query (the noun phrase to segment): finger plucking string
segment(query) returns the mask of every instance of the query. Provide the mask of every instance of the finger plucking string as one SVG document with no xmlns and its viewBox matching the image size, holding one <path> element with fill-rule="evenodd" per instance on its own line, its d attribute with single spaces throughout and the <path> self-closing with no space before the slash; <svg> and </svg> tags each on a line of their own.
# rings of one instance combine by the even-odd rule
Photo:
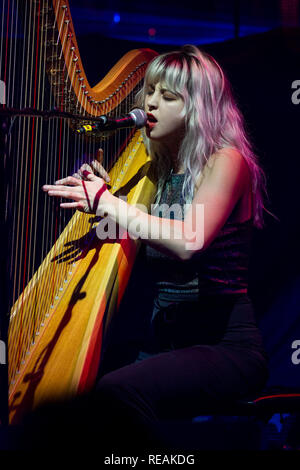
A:
<svg viewBox="0 0 300 470">
<path fill-rule="evenodd" d="M 88 179 L 88 178 L 92 173 L 86 170 L 83 170 L 82 173 L 84 177 L 84 178 Z"/>
<path fill-rule="evenodd" d="M 102 165 L 103 161 L 104 152 L 102 148 L 99 148 L 96 155 L 96 159 L 99 164 Z"/>
<path fill-rule="evenodd" d="M 95 160 L 91 162 L 92 167 L 100 174 L 102 178 L 104 178 L 107 183 L 111 182 L 110 181 L 110 177 L 104 168 L 98 161 Z"/>
<path fill-rule="evenodd" d="M 65 178 L 64 178 L 61 180 L 57 180 L 55 183 L 55 185 L 69 185 L 76 186 L 81 185 L 81 178 L 78 178 L 74 176 L 69 176 Z"/>
<path fill-rule="evenodd" d="M 74 199 L 80 197 L 80 192 L 81 186 L 79 187 L 78 185 L 74 186 L 53 185 L 52 185 L 45 185 L 42 187 L 43 191 L 47 192 L 49 196 L 55 196 L 59 197 L 72 198 Z"/>
<path fill-rule="evenodd" d="M 82 177 L 83 178 L 87 177 L 85 176 L 85 172 L 90 173 L 94 172 L 93 171 L 93 170 L 89 164 L 85 163 L 80 167 L 79 172 L 79 173 Z"/>
</svg>

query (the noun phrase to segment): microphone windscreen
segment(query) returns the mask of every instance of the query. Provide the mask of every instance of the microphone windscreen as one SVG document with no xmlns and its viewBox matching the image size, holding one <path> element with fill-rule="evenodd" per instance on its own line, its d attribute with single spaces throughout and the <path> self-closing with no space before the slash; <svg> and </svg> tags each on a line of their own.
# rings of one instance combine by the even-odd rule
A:
<svg viewBox="0 0 300 470">
<path fill-rule="evenodd" d="M 129 114 L 133 117 L 135 121 L 135 125 L 137 128 L 141 128 L 145 126 L 147 122 L 147 115 L 143 110 L 139 108 L 134 108 Z"/>
</svg>

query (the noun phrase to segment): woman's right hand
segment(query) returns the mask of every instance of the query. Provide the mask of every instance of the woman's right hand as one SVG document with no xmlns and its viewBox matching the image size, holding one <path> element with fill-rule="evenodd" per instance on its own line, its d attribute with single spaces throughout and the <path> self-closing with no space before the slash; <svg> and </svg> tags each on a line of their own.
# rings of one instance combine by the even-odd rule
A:
<svg viewBox="0 0 300 470">
<path fill-rule="evenodd" d="M 81 179 L 85 179 L 85 172 L 93 173 L 97 173 L 104 179 L 106 183 L 110 183 L 110 178 L 108 174 L 102 165 L 103 159 L 103 149 L 98 149 L 97 159 L 92 161 L 90 166 L 89 164 L 85 163 L 81 166 L 77 173 L 73 174 L 73 178 L 74 177 Z"/>
<path fill-rule="evenodd" d="M 110 182 L 110 178 L 108 174 L 102 165 L 103 159 L 103 149 L 99 149 L 98 151 L 97 158 L 96 160 L 93 160 L 91 164 L 94 170 L 108 183 Z"/>
</svg>

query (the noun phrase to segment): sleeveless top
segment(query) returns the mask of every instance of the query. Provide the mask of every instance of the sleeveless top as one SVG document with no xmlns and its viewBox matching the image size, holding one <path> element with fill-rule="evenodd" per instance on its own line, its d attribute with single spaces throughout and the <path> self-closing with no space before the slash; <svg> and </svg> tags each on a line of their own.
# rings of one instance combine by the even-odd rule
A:
<svg viewBox="0 0 300 470">
<path fill-rule="evenodd" d="M 207 249 L 193 256 L 191 260 L 179 261 L 146 245 L 143 257 L 147 270 L 147 286 L 154 296 L 149 304 L 151 311 L 151 319 L 143 348 L 140 354 L 142 358 L 158 352 L 180 348 L 195 344 L 218 345 L 232 348 L 236 348 L 258 353 L 260 359 L 265 356 L 261 334 L 257 326 L 251 302 L 247 295 L 249 251 L 253 226 L 252 219 L 241 223 L 232 223 L 227 221 L 215 239 Z M 183 218 L 181 192 L 184 179 L 184 174 L 170 175 L 163 191 L 159 205 L 152 214 L 168 218 Z M 177 204 L 171 214 L 168 208 L 171 204 Z"/>
<path fill-rule="evenodd" d="M 192 259 L 185 261 L 177 260 L 146 245 L 146 258 L 148 271 L 153 279 L 159 297 L 166 300 L 180 301 L 184 300 L 196 301 L 203 295 L 246 293 L 248 285 L 248 272 L 249 254 L 252 237 L 253 224 L 252 219 L 239 223 L 232 223 L 227 221 L 217 236 L 206 250 L 195 254 Z M 184 219 L 183 204 L 181 193 L 185 174 L 174 174 L 169 177 L 162 194 L 159 204 L 151 214 L 165 218 Z M 175 210 L 169 211 L 170 205 Z"/>
</svg>

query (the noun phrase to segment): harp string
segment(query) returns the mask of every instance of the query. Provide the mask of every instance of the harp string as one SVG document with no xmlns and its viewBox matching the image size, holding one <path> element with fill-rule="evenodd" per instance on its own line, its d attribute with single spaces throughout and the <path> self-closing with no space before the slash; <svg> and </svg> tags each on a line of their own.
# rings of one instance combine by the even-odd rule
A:
<svg viewBox="0 0 300 470">
<path fill-rule="evenodd" d="M 24 299 L 24 291 L 29 279 L 30 263 L 31 259 L 30 258 L 31 250 L 29 249 L 30 245 L 30 216 L 32 213 L 32 205 L 34 204 L 33 181 L 33 169 L 36 152 L 36 143 L 37 133 L 39 126 L 38 120 L 32 118 L 31 123 L 29 149 L 29 170 L 27 190 L 27 203 L 25 209 L 25 215 L 26 219 L 25 226 L 25 237 L 24 244 L 25 248 L 24 253 L 22 285 L 22 300 L 18 344 L 18 353 L 17 362 L 21 364 L 23 359 L 22 354 L 24 347 L 25 336 L 23 327 L 25 310 Z M 31 97 L 33 92 L 33 108 L 36 108 L 37 100 L 38 67 L 39 47 L 39 39 L 40 31 L 39 24 L 40 16 L 38 10 L 38 16 L 34 15 L 33 18 L 33 41 L 34 47 L 31 48 L 31 62 L 33 66 L 34 82 L 32 86 L 32 80 L 29 81 L 29 94 Z M 38 8 L 40 11 L 40 3 L 38 3 Z M 28 67 L 29 60 L 27 64 Z"/>
<path fill-rule="evenodd" d="M 31 177 L 33 180 L 31 185 L 29 185 L 29 191 L 31 190 L 31 186 L 34 187 L 30 199 L 28 196 L 27 202 L 28 216 L 30 213 L 30 234 L 28 247 L 32 246 L 34 250 L 36 245 L 32 235 L 35 231 L 33 221 L 33 207 L 37 209 L 36 195 L 34 194 L 34 190 L 36 191 L 35 177 L 36 171 L 34 171 L 37 163 L 36 158 L 38 146 L 38 141 L 37 136 L 41 136 L 41 124 L 38 119 L 36 123 L 31 126 L 28 124 L 27 153 L 26 155 L 25 153 L 26 163 L 30 157 L 29 174 L 29 183 Z M 20 298 L 21 302 L 21 315 L 18 316 L 19 320 L 15 322 L 16 328 L 19 332 L 19 346 L 24 342 L 24 335 L 20 336 L 25 329 L 21 327 L 29 323 L 29 316 L 26 315 L 26 319 L 24 319 L 24 300 L 22 294 Z M 26 275 L 27 282 L 30 276 L 30 271 L 32 252 L 25 248 L 24 257 L 28 259 L 28 263 L 21 261 L 24 265 L 23 276 L 23 284 Z M 32 92 L 31 88 L 28 94 L 28 89 L 26 81 L 24 104 L 21 99 L 21 105 L 32 105 Z M 30 57 L 24 53 L 27 46 L 27 51 L 31 42 L 31 31 L 30 34 L 24 36 L 30 38 L 26 47 L 24 38 L 23 61 L 24 66 L 24 58 L 25 56 L 28 65 L 30 62 Z M 25 13 L 24 20 L 25 24 L 25 30 L 31 21 L 32 15 L 31 5 L 29 13 L 26 8 Z M 21 162 L 23 161 L 26 146 L 22 145 L 21 149 L 22 153 L 18 152 L 17 154 Z M 38 96 L 35 89 L 34 92 L 34 101 L 36 101 L 38 108 L 39 94 Z M 36 68 L 35 80 L 39 80 L 39 74 Z M 36 55 L 36 67 L 38 63 L 38 55 Z M 27 171 L 25 171 L 25 183 L 27 176 Z M 26 128 L 25 126 L 23 136 L 25 136 Z M 28 226 L 29 216 L 27 219 L 27 228 Z M 33 25 L 35 19 L 33 17 Z M 29 139 L 31 139 L 31 146 L 29 140 Z M 18 194 L 22 194 L 21 190 Z M 22 77 L 25 74 L 21 73 Z M 21 176 L 24 174 L 21 171 Z M 20 181 L 23 181 L 22 177 Z M 21 257 L 23 254 L 21 251 Z M 26 78 L 28 78 L 27 74 Z M 19 226 L 19 219 L 18 224 Z M 19 282 L 20 284 L 20 277 Z M 33 297 L 34 299 L 34 292 Z"/>
<path fill-rule="evenodd" d="M 64 9 L 63 22 L 64 20 L 64 32 L 60 26 L 59 29 L 59 36 L 62 37 L 61 46 L 61 51 L 59 57 L 61 61 L 64 57 L 63 54 L 63 50 L 66 49 L 66 54 L 64 64 L 64 79 L 62 83 L 62 98 L 64 95 L 63 89 L 68 89 L 69 93 L 74 88 L 75 82 L 76 58 L 72 56 L 75 54 L 71 46 L 71 42 L 67 40 L 69 33 L 68 26 L 69 22 L 68 18 L 65 22 L 66 13 L 66 9 Z M 62 270 L 61 277 L 61 282 L 67 282 L 68 272 L 69 267 L 68 263 L 61 263 L 60 265 Z M 84 142 L 78 147 L 78 153 L 75 151 L 76 160 L 81 164 L 81 156 L 83 152 L 83 146 Z M 68 93 L 67 96 L 66 103 L 62 102 L 62 106 L 65 106 L 70 113 L 72 110 L 71 100 L 68 100 Z M 68 173 L 69 164 L 67 164 L 64 169 L 61 175 L 58 175 L 58 178 L 65 177 Z M 84 221 L 83 217 L 78 225 L 77 230 L 81 232 L 84 226 Z M 81 99 L 79 99 L 80 107 L 80 113 L 84 115 L 85 111 L 81 104 Z M 67 238 L 67 247 L 71 240 L 71 234 L 69 231 Z M 66 132 L 69 138 L 70 129 L 67 125 Z M 75 243 L 75 249 L 79 250 L 78 243 Z M 61 211 L 64 218 L 66 213 L 65 211 Z M 74 168 L 73 172 L 78 170 L 78 168 Z"/>
<path fill-rule="evenodd" d="M 27 284 L 34 274 L 34 261 L 36 258 L 36 249 L 39 244 L 38 233 L 37 234 L 39 206 L 40 200 L 39 196 L 41 184 L 40 178 L 41 172 L 41 160 L 44 156 L 47 162 L 48 156 L 46 152 L 45 157 L 42 153 L 42 139 L 44 123 L 42 119 L 38 119 L 39 130 L 36 134 L 35 151 L 33 178 L 33 189 L 35 192 L 35 196 L 32 204 L 31 217 L 31 229 L 30 234 L 34 236 L 30 241 L 29 245 L 33 247 L 32 254 L 33 263 L 29 262 L 31 268 Z M 47 31 L 45 29 L 45 19 L 44 15 L 39 15 L 40 23 L 37 27 L 40 29 L 40 48 L 38 72 L 37 91 L 37 108 L 42 110 L 45 105 L 45 61 L 46 57 L 45 52 L 45 44 Z M 42 289 L 44 283 L 35 283 L 32 295 L 33 302 L 28 314 L 26 315 L 30 320 L 31 327 L 27 337 L 27 344 L 32 338 L 33 330 L 43 321 L 42 314 L 43 310 L 39 307 L 43 302 L 43 297 L 46 293 L 46 289 Z M 45 4 L 42 4 L 39 8 L 43 10 Z M 41 268 L 38 268 L 38 274 Z M 41 212 L 43 213 L 45 209 Z"/>
<path fill-rule="evenodd" d="M 13 174 L 16 175 L 16 182 L 19 187 L 18 193 L 11 188 L 11 192 L 9 197 L 12 202 L 13 207 L 17 207 L 17 210 L 13 211 L 13 215 L 12 245 L 16 247 L 16 258 L 21 260 L 21 253 L 19 253 L 19 245 L 20 223 L 21 219 L 20 216 L 21 208 L 20 210 L 21 196 L 23 192 L 23 180 L 21 177 L 23 165 L 23 159 L 18 158 L 21 153 L 20 147 L 23 142 L 22 148 L 24 149 L 24 136 L 25 138 L 24 129 L 25 121 L 23 118 L 15 118 L 13 126 L 18 126 L 18 136 L 16 140 L 17 144 L 17 158 L 12 159 L 13 170 Z M 11 258 L 11 275 L 14 281 L 13 286 L 13 301 L 15 301 L 17 296 L 17 291 L 20 285 L 20 271 L 17 263 L 13 263 L 13 258 Z M 24 84 L 23 81 L 24 73 L 21 73 L 20 80 L 21 80 L 20 93 L 20 105 L 23 105 Z M 8 105 L 13 106 L 18 106 L 13 100 L 13 93 Z M 18 38 L 18 34 L 16 30 L 15 37 L 15 43 L 17 46 Z M 23 48 L 23 61 L 22 66 L 24 69 L 24 64 L 25 46 Z M 18 198 L 18 202 L 14 202 L 14 198 Z M 20 121 L 24 122 L 23 126 L 20 125 Z M 27 23 L 25 23 L 25 32 L 27 28 Z M 7 84 L 9 88 L 11 84 Z M 23 128 L 23 133 L 20 131 Z M 12 274 L 13 269 L 15 274 Z M 18 274 L 19 272 L 19 281 L 18 278 Z M 14 241 L 16 236 L 16 242 Z M 10 143 L 11 145 L 11 138 Z"/>
<path fill-rule="evenodd" d="M 5 40 L 4 29 L 4 22 L 6 7 L 6 0 L 5 0 L 2 5 L 2 9 L 1 26 L 1 33 L 0 50 L 0 54 L 1 74 L 1 78 L 4 82 L 4 72 L 2 69 L 3 65 L 6 65 L 4 64 L 3 55 L 3 46 L 6 45 L 7 37 Z M 4 102 L 0 105 L 3 107 L 5 106 Z"/>
<path fill-rule="evenodd" d="M 6 29 L 6 33 L 5 50 L 4 69 L 4 74 L 3 76 L 5 84 L 7 83 L 7 57 L 8 53 L 9 35 L 9 28 L 10 10 L 10 0 L 8 0 L 7 7 Z"/>
<path fill-rule="evenodd" d="M 16 183 L 21 183 L 21 187 L 19 192 L 16 192 L 16 194 L 19 194 L 18 209 L 15 220 L 17 225 L 17 248 L 16 259 L 20 259 L 18 267 L 15 263 L 15 268 L 18 272 L 18 291 L 21 283 L 21 269 L 18 268 L 23 264 L 22 252 L 19 253 L 19 235 L 20 231 L 19 231 L 21 223 L 21 219 L 20 215 L 21 211 L 20 207 L 21 205 L 21 196 L 23 188 L 22 187 L 23 182 L 22 173 L 20 173 Z M 23 133 L 19 133 L 18 146 L 20 151 L 17 155 L 17 165 L 19 165 L 19 161 L 21 161 L 21 171 L 23 168 L 23 159 L 18 157 L 23 153 L 24 153 L 27 163 L 26 148 L 24 144 L 25 132 L 25 126 Z M 16 325 L 15 331 L 20 331 L 19 320 Z M 22 244 L 23 235 L 23 231 L 21 231 L 21 237 L 20 239 Z M 24 87 L 22 85 L 21 94 L 21 101 L 22 99 L 22 95 Z M 23 50 L 23 57 L 24 59 L 25 48 Z M 20 143 L 23 143 L 22 148 L 20 148 Z M 15 348 L 15 354 L 19 348 Z M 18 340 L 20 344 L 20 333 Z M 17 35 L 15 39 L 17 42 Z M 14 189 L 12 185 L 12 192 Z M 20 319 L 22 322 L 22 315 Z M 24 125 L 26 124 L 24 120 Z M 23 77 L 23 74 L 20 75 Z M 17 275 L 14 277 L 17 278 Z M 16 232 L 14 229 L 14 233 Z M 25 26 L 26 28 L 26 21 Z M 23 63 L 24 66 L 24 60 Z M 21 103 L 22 106 L 22 100 Z"/>
<path fill-rule="evenodd" d="M 9 86 L 12 82 L 11 78 L 12 78 L 13 74 L 12 65 L 12 59 L 13 39 L 13 35 L 10 35 L 10 40 L 9 37 L 7 42 L 6 59 L 6 73 L 7 77 L 5 77 L 8 83 L 7 91 L 7 95 L 10 96 L 12 93 L 13 86 Z M 14 25 L 14 3 L 12 0 L 11 9 L 9 20 L 10 20 L 12 25 Z M 10 47 L 7 46 L 9 45 Z"/>
<path fill-rule="evenodd" d="M 59 202 L 47 197 L 43 198 L 44 211 L 40 206 L 40 187 L 45 181 L 50 183 L 75 171 L 85 162 L 89 163 L 95 158 L 97 148 L 102 147 L 104 151 L 103 166 L 109 171 L 113 162 L 113 155 L 119 155 L 123 146 L 122 142 L 133 133 L 129 130 L 114 134 L 116 138 L 93 136 L 86 139 L 74 134 L 69 122 L 60 118 L 51 119 L 47 122 L 37 118 L 17 118 L 17 128 L 18 142 L 14 145 L 16 168 L 19 178 L 18 189 L 12 194 L 17 207 L 14 216 L 14 235 L 13 245 L 19 262 L 11 261 L 14 268 L 14 305 L 11 316 L 10 335 L 10 373 L 12 381 L 40 331 L 44 321 L 50 314 L 60 290 L 69 278 L 69 274 L 80 257 L 83 249 L 82 239 L 86 238 L 92 226 L 89 222 L 90 216 L 76 212 L 74 221 L 68 222 L 70 215 L 59 209 Z M 119 94 L 112 100 L 105 100 L 101 103 L 90 104 L 85 86 L 79 80 L 77 53 L 69 36 L 68 16 L 66 10 L 59 16 L 59 11 L 64 6 L 62 2 L 55 2 L 55 18 L 48 9 L 49 1 L 25 1 L 23 50 L 21 56 L 21 72 L 18 81 L 21 85 L 20 100 L 21 107 L 39 107 L 43 109 L 52 109 L 57 105 L 60 109 L 85 115 L 89 113 L 93 115 L 106 114 L 116 116 L 127 112 L 123 96 L 127 96 L 127 105 L 132 108 L 135 91 L 128 94 L 134 80 L 132 76 L 125 81 Z M 53 93 L 44 95 L 46 75 L 54 82 Z M 119 170 L 112 179 L 111 186 L 117 184 L 118 175 L 122 170 L 122 161 L 116 164 Z M 62 242 L 59 236 L 69 222 L 70 228 Z M 41 246 L 41 262 L 36 262 L 38 246 Z M 77 99 L 72 101 L 75 88 L 77 92 Z M 142 67 L 136 74 L 142 75 Z M 131 145 L 125 150 L 129 154 Z M 74 141 L 73 146 L 69 145 L 70 140 Z M 52 78 L 49 69 L 53 71 Z"/>
<path fill-rule="evenodd" d="M 16 21 L 15 25 L 12 27 L 11 38 L 15 38 L 14 45 L 11 49 L 15 48 L 14 49 L 15 54 L 13 55 L 14 59 L 13 66 L 8 68 L 12 71 L 13 75 L 11 91 L 10 96 L 7 96 L 7 101 L 10 107 L 14 105 L 13 99 L 14 93 L 13 94 L 15 79 L 15 68 L 17 40 L 18 36 L 17 19 L 17 15 L 15 15 Z M 16 179 L 17 183 L 20 180 L 19 175 L 19 163 L 18 159 L 12 159 L 13 173 L 16 174 Z M 7 200 L 13 203 L 13 199 L 14 195 L 10 190 L 10 188 L 8 188 Z M 12 231 L 12 235 L 13 241 L 16 234 L 15 226 L 16 222 L 15 213 L 13 213 L 13 222 L 14 230 Z M 9 267 L 10 276 L 12 277 L 12 270 L 13 266 L 12 261 Z M 3 6 L 2 25 L 3 25 L 4 19 L 5 2 Z M 8 153 L 10 156 L 11 150 L 11 140 L 9 137 L 9 149 Z M 2 45 L 4 41 L 1 41 L 1 50 L 0 59 L 2 64 Z M 3 26 L 0 34 L 3 39 Z M 13 286 L 13 292 L 15 292 L 15 282 Z M 20 142 L 20 132 L 19 134 L 18 143 Z M 15 120 L 15 126 L 19 123 Z M 13 278 L 16 280 L 16 273 Z M 13 295 L 15 299 L 15 294 L 13 294 Z M 17 169 L 14 167 L 17 166 Z M 9 82 L 10 85 L 10 79 Z"/>
</svg>

